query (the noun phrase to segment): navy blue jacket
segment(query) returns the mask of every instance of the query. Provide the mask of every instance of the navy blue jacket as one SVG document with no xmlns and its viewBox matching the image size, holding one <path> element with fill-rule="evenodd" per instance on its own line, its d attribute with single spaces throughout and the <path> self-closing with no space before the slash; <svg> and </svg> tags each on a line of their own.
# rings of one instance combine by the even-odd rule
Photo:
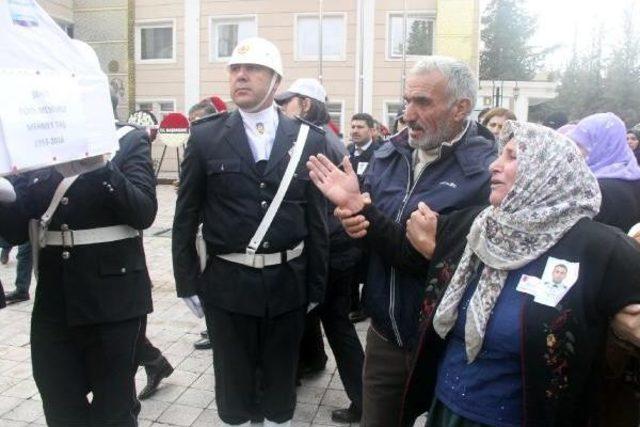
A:
<svg viewBox="0 0 640 427">
<path fill-rule="evenodd" d="M 412 150 L 408 144 L 408 129 L 395 135 L 374 153 L 374 158 L 368 169 L 365 179 L 365 191 L 369 191 L 374 205 L 387 216 L 394 219 L 403 226 L 420 201 L 424 202 L 437 212 L 444 213 L 470 206 L 487 203 L 490 190 L 490 175 L 487 168 L 497 155 L 497 146 L 488 130 L 472 121 L 462 139 L 451 146 L 442 146 L 440 158 L 426 167 L 414 183 L 412 175 Z M 383 336 L 400 347 L 413 348 L 417 340 L 419 322 L 420 306 L 424 293 L 424 280 L 414 273 L 397 270 L 377 251 L 375 245 L 369 245 L 370 254 L 365 308 L 371 317 L 373 327 Z"/>
</svg>

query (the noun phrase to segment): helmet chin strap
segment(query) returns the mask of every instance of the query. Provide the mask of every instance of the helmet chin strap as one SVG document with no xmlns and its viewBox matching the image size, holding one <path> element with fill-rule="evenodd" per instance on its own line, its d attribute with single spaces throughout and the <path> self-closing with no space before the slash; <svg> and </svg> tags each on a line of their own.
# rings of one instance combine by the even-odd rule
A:
<svg viewBox="0 0 640 427">
<path fill-rule="evenodd" d="M 260 111 L 264 109 L 264 105 L 267 100 L 271 95 L 275 87 L 275 86 L 277 79 L 277 75 L 274 71 L 269 88 L 262 100 L 254 107 L 250 109 L 241 109 L 244 111 L 248 113 L 254 113 Z"/>
</svg>

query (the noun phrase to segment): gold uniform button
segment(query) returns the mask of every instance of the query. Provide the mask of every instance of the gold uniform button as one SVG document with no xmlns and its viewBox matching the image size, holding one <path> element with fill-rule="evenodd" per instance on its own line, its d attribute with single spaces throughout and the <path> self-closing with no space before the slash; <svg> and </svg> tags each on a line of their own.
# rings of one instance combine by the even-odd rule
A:
<svg viewBox="0 0 640 427">
<path fill-rule="evenodd" d="M 269 204 L 267 203 L 269 202 L 263 201 L 261 202 L 261 206 L 263 209 L 267 209 Z"/>
<path fill-rule="evenodd" d="M 70 202 L 69 201 L 68 197 L 63 197 L 60 201 L 60 202 L 62 205 L 66 205 Z"/>
<path fill-rule="evenodd" d="M 124 268 L 121 268 L 120 272 L 123 274 L 127 273 L 126 272 L 126 268 L 122 267 Z"/>
<path fill-rule="evenodd" d="M 268 249 L 270 247 L 270 243 L 267 241 L 265 241 L 262 245 L 262 246 L 264 249 Z"/>
<path fill-rule="evenodd" d="M 259 184 L 260 189 L 261 188 L 262 189 L 266 188 L 266 183 L 262 182 Z"/>
<path fill-rule="evenodd" d="M 62 259 L 67 260 L 70 258 L 70 252 L 66 251 L 63 251 L 62 254 Z"/>
</svg>

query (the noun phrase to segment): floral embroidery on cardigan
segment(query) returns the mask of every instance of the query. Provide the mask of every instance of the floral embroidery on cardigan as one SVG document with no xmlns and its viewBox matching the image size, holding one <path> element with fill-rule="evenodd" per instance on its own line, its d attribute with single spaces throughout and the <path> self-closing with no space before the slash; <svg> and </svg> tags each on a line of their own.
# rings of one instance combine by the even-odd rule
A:
<svg viewBox="0 0 640 427">
<path fill-rule="evenodd" d="M 419 318 L 420 323 L 431 317 L 444 291 L 451 280 L 456 269 L 456 265 L 447 260 L 445 260 L 435 265 L 435 273 L 427 283 L 426 286 L 420 309 Z"/>
<path fill-rule="evenodd" d="M 550 381 L 544 395 L 549 399 L 557 399 L 562 391 L 566 389 L 568 385 L 569 358 L 575 353 L 575 336 L 568 328 L 569 321 L 572 316 L 572 310 L 568 309 L 564 310 L 560 309 L 560 314 L 549 323 L 544 323 L 543 325 L 546 336 L 546 348 L 544 356 L 545 364 L 549 369 L 550 377 Z"/>
</svg>

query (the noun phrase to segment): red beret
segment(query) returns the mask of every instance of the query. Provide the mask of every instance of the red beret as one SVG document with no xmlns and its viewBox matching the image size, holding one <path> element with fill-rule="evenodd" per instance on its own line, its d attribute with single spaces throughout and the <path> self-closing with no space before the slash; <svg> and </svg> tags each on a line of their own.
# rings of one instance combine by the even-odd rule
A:
<svg viewBox="0 0 640 427">
<path fill-rule="evenodd" d="M 225 102 L 220 98 L 217 96 L 211 96 L 210 99 L 217 112 L 222 112 L 227 111 L 227 107 Z"/>
</svg>

